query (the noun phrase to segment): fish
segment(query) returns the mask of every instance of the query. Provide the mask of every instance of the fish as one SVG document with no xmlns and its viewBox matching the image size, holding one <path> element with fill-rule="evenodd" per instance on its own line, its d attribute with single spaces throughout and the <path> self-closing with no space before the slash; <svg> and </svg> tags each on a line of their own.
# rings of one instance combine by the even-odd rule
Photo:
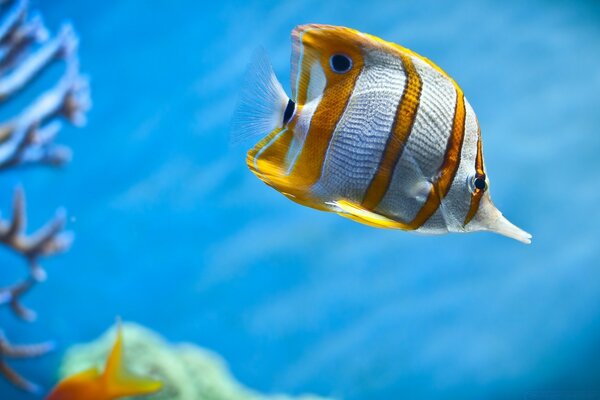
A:
<svg viewBox="0 0 600 400">
<path fill-rule="evenodd" d="M 286 94 L 264 51 L 259 51 L 250 65 L 231 123 L 231 132 L 235 140 L 262 137 L 247 153 L 246 164 L 258 178 L 296 203 L 319 210 L 331 212 L 369 226 L 428 234 L 437 234 L 491 231 L 530 244 L 532 236 L 507 220 L 492 202 L 489 190 L 490 183 L 483 157 L 481 130 L 477 117 L 459 85 L 445 71 L 428 59 L 405 47 L 347 27 L 316 24 L 296 26 L 292 32 L 291 97 Z"/>
<path fill-rule="evenodd" d="M 103 372 L 94 367 L 75 374 L 66 378 L 57 385 L 46 398 L 46 400 L 107 400 L 118 399 L 124 397 L 145 395 L 155 393 L 162 389 L 162 383 L 157 380 L 134 376 L 126 370 L 123 364 L 123 338 L 120 320 L 117 324 L 117 335 Z"/>
</svg>

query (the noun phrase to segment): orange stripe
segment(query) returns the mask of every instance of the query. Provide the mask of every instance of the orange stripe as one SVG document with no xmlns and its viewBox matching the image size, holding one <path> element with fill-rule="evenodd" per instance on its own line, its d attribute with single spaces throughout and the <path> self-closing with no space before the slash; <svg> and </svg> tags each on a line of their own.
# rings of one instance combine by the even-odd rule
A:
<svg viewBox="0 0 600 400">
<path fill-rule="evenodd" d="M 476 189 L 472 195 L 469 210 L 466 216 L 464 221 L 464 225 L 467 225 L 472 219 L 475 215 L 478 210 L 484 190 Z M 478 131 L 477 152 L 475 166 L 476 172 L 476 176 L 485 176 L 483 168 L 483 156 L 481 134 L 479 126 L 478 127 Z"/>
<path fill-rule="evenodd" d="M 480 176 L 485 175 L 483 168 L 483 157 L 482 144 L 481 133 L 480 128 L 478 123 L 478 134 L 477 132 L 478 138 L 477 149 L 476 164 L 475 166 L 477 175 Z"/>
<path fill-rule="evenodd" d="M 304 144 L 289 176 L 290 182 L 298 188 L 308 189 L 320 179 L 326 154 L 335 129 L 343 114 L 351 97 L 358 78 L 362 70 L 362 63 L 358 62 L 361 56 L 359 52 L 349 49 L 345 52 L 354 59 L 354 67 L 344 75 L 344 84 L 339 86 L 333 94 L 326 89 L 313 115 Z M 324 72 L 329 86 L 331 82 L 339 81 L 341 77 L 325 68 Z M 301 80 L 301 86 L 299 92 L 299 100 L 306 91 Z M 328 58 L 323 59 L 321 65 L 328 65 Z M 328 54 L 324 53 L 324 57 Z"/>
<path fill-rule="evenodd" d="M 409 56 L 401 53 L 400 56 L 406 76 L 406 83 L 396 113 L 390 134 L 387 141 L 383 155 L 376 173 L 372 179 L 363 200 L 362 205 L 365 209 L 374 210 L 384 197 L 388 189 L 391 182 L 393 172 L 402 154 L 414 124 L 422 90 L 422 81 L 414 65 Z"/>
<path fill-rule="evenodd" d="M 457 95 L 452 131 L 445 151 L 444 160 L 436 181 L 433 183 L 427 198 L 425 202 L 413 220 L 407 224 L 407 229 L 415 230 L 422 226 L 437 210 L 441 204 L 441 200 L 446 196 L 450 188 L 459 166 L 465 131 L 465 122 L 466 112 L 464 95 L 458 87 L 456 87 Z"/>
</svg>

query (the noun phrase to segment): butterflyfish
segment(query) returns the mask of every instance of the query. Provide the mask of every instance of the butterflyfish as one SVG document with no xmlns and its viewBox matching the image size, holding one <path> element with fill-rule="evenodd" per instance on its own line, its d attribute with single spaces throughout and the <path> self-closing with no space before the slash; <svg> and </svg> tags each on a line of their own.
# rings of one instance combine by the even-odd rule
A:
<svg viewBox="0 0 600 400">
<path fill-rule="evenodd" d="M 263 51 L 251 64 L 232 123 L 233 137 L 263 137 L 247 154 L 247 166 L 258 178 L 297 203 L 320 210 L 332 212 L 370 226 L 434 234 L 455 232 L 492 231 L 525 243 L 531 243 L 531 235 L 509 222 L 493 204 L 489 192 L 490 181 L 484 163 L 481 129 L 475 113 L 458 84 L 445 72 L 430 60 L 404 47 L 346 27 L 311 24 L 296 27 L 292 32 L 291 85 L 292 96 L 288 97 Z"/>
<path fill-rule="evenodd" d="M 123 365 L 123 338 L 121 324 L 118 323 L 116 339 L 112 349 L 107 359 L 104 371 L 100 372 L 96 367 L 88 369 L 66 378 L 57 385 L 45 400 L 110 400 L 124 397 L 145 395 L 158 392 L 162 386 L 162 382 L 152 379 L 135 376 L 128 372 Z"/>
</svg>

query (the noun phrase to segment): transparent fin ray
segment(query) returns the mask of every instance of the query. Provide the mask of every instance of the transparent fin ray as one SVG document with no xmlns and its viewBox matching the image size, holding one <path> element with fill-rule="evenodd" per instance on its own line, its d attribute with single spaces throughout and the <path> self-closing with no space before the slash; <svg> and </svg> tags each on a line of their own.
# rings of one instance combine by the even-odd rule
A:
<svg viewBox="0 0 600 400">
<path fill-rule="evenodd" d="M 284 113 L 289 99 L 274 72 L 265 50 L 260 47 L 255 53 L 247 71 L 246 76 L 232 120 L 230 132 L 230 140 L 233 144 L 250 138 L 263 136 L 277 128 L 282 126 Z"/>
</svg>

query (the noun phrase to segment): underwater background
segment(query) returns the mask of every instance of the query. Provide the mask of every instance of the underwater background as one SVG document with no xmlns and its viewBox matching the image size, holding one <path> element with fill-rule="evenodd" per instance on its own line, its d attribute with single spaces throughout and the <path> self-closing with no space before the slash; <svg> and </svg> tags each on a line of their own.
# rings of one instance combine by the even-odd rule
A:
<svg viewBox="0 0 600 400">
<path fill-rule="evenodd" d="M 81 70 L 90 77 L 93 103 L 86 128 L 61 131 L 60 141 L 72 147 L 75 159 L 63 169 L 24 168 L 0 175 L 0 211 L 8 215 L 14 186 L 21 182 L 27 193 L 30 226 L 42 225 L 59 205 L 67 209 L 76 239 L 69 253 L 43 261 L 50 277 L 23 300 L 39 314 L 33 325 L 18 321 L 4 308 L 0 314 L 3 331 L 15 342 L 57 341 L 57 350 L 42 359 L 10 362 L 20 372 L 49 389 L 55 382 L 62 354 L 72 344 L 93 340 L 115 322 L 115 316 L 144 325 L 173 342 L 191 342 L 221 354 L 240 382 L 264 393 L 310 393 L 344 399 L 455 398 L 467 399 L 600 397 L 600 3 L 593 1 L 345 1 L 259 2 L 237 1 L 53 1 L 32 1 L 52 31 L 69 19 L 80 36 Z M 421 236 L 366 227 L 340 217 L 298 206 L 263 184 L 245 166 L 245 152 L 253 143 L 229 144 L 229 122 L 248 61 L 258 45 L 268 50 L 280 81 L 289 82 L 290 30 L 302 23 L 323 23 L 348 26 L 401 44 L 433 60 L 458 81 L 478 115 L 482 128 L 486 164 L 495 203 L 511 221 L 534 235 L 530 246 L 492 234 Z M 0 248 L 1 286 L 25 274 L 17 257 Z M 0 379 L 0 399 L 32 399 Z"/>
</svg>

